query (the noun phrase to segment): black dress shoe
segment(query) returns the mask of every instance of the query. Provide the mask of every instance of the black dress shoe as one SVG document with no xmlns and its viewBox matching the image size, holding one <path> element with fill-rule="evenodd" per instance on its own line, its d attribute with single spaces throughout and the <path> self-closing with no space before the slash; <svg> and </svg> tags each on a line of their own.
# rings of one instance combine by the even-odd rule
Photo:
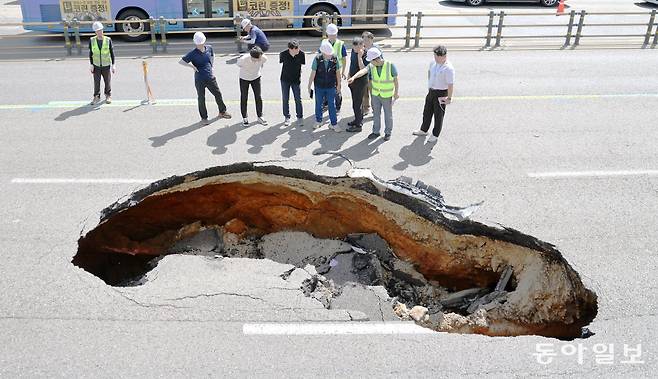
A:
<svg viewBox="0 0 658 379">
<path fill-rule="evenodd" d="M 367 138 L 370 139 L 374 139 L 379 137 L 380 135 L 376 133 L 373 133 L 369 134 Z"/>
<path fill-rule="evenodd" d="M 355 125 L 355 121 L 354 120 L 347 123 L 348 126 L 353 126 Z"/>
<path fill-rule="evenodd" d="M 362 126 L 360 125 L 354 125 L 346 129 L 347 132 L 361 132 L 362 130 Z"/>
</svg>

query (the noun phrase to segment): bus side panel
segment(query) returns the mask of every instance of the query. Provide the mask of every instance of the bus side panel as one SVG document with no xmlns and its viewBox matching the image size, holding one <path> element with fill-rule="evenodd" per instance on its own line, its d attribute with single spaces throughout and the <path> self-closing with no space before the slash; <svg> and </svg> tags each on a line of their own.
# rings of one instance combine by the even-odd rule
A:
<svg viewBox="0 0 658 379">
<path fill-rule="evenodd" d="M 21 9 L 23 22 L 56 22 L 61 21 L 61 13 L 59 7 L 59 0 L 21 0 Z M 23 28 L 27 30 L 46 31 L 63 31 L 63 26 L 55 26 L 51 27 L 35 25 L 28 25 Z"/>
<path fill-rule="evenodd" d="M 301 16 L 305 15 L 308 10 L 318 4 L 330 5 L 336 8 L 338 14 L 350 14 L 351 6 L 351 0 L 349 0 L 345 3 L 347 7 L 342 7 L 343 1 L 341 0 L 296 0 L 295 3 L 295 14 Z M 294 23 L 294 27 L 303 27 L 303 19 L 296 19 Z M 351 19 L 343 19 L 343 26 L 351 26 Z"/>
<path fill-rule="evenodd" d="M 390 14 L 397 14 L 398 12 L 398 0 L 389 0 L 388 9 L 387 13 Z M 392 26 L 396 25 L 396 17 L 392 16 L 388 17 L 387 25 L 391 25 Z"/>
</svg>

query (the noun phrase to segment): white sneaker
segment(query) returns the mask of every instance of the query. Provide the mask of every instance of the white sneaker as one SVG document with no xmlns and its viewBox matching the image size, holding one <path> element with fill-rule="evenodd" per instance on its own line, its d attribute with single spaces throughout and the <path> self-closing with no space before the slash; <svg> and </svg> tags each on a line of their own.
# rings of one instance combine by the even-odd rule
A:
<svg viewBox="0 0 658 379">
<path fill-rule="evenodd" d="M 285 126 L 289 126 L 291 125 L 291 121 L 290 118 L 285 118 L 284 124 Z"/>
<path fill-rule="evenodd" d="M 426 136 L 428 133 L 424 131 L 420 130 L 418 131 L 414 131 L 412 134 L 416 136 Z"/>
<path fill-rule="evenodd" d="M 427 140 L 427 142 L 436 142 L 438 139 L 438 137 L 436 137 L 432 135 L 433 136 L 430 136 Z"/>
<path fill-rule="evenodd" d="M 258 122 L 262 125 L 267 126 L 268 124 L 268 123 L 264 118 L 260 117 L 258 117 Z"/>
<path fill-rule="evenodd" d="M 301 127 L 301 125 L 302 127 L 304 123 L 304 119 L 300 117 L 301 118 L 297 118 L 297 125 Z"/>
<path fill-rule="evenodd" d="M 249 122 L 247 118 L 243 118 L 243 126 L 247 127 L 248 125 L 249 127 Z"/>
<path fill-rule="evenodd" d="M 314 126 L 314 129 L 318 129 L 322 127 L 323 123 L 321 122 L 316 122 Z"/>
<path fill-rule="evenodd" d="M 341 126 L 337 125 L 331 125 L 330 128 L 335 132 L 343 132 L 343 128 L 342 130 Z"/>
</svg>

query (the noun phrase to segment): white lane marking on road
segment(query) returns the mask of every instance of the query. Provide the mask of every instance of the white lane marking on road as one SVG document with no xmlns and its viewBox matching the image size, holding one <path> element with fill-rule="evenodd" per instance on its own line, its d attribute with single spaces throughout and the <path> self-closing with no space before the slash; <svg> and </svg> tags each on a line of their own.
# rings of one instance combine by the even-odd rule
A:
<svg viewBox="0 0 658 379">
<path fill-rule="evenodd" d="M 532 178 L 566 178 L 589 177 L 609 177 L 632 176 L 654 176 L 658 175 L 658 170 L 629 170 L 607 171 L 594 170 L 596 171 L 577 171 L 555 172 L 550 172 L 528 173 L 528 176 Z"/>
<path fill-rule="evenodd" d="M 148 184 L 156 181 L 152 179 L 138 179 L 116 178 L 100 178 L 96 179 L 90 178 L 13 178 L 10 183 L 17 184 Z"/>
<path fill-rule="evenodd" d="M 243 324 L 243 334 L 248 335 L 367 335 L 380 334 L 384 335 L 399 334 L 431 334 L 436 332 L 429 329 L 421 327 L 411 322 L 394 322 L 380 323 L 358 322 L 354 323 L 350 322 L 328 322 L 326 323 L 247 323 Z"/>
<path fill-rule="evenodd" d="M 658 97 L 658 93 L 631 93 L 629 94 L 576 94 L 572 95 L 566 94 L 532 95 L 510 95 L 488 96 L 469 96 L 455 97 L 453 101 L 495 101 L 524 100 L 573 100 L 619 98 L 652 97 Z M 131 107 L 143 105 L 148 105 L 144 100 L 119 100 L 115 99 L 111 104 L 102 103 L 94 106 L 89 105 L 89 101 L 53 101 L 43 104 L 0 104 L 0 110 L 33 109 L 52 109 L 88 107 L 108 107 L 112 108 Z M 192 98 L 186 99 L 159 99 L 149 106 L 161 107 L 182 106 L 197 106 L 197 100 Z M 401 97 L 399 101 L 424 101 L 426 97 Z M 263 99 L 263 103 L 268 104 L 281 104 L 281 99 Z M 239 100 L 224 100 L 225 103 L 232 105 L 239 104 Z M 314 103 L 313 99 L 303 99 L 302 102 L 307 103 Z M 351 98 L 344 97 L 345 101 Z M 208 99 L 208 104 L 213 103 Z"/>
</svg>

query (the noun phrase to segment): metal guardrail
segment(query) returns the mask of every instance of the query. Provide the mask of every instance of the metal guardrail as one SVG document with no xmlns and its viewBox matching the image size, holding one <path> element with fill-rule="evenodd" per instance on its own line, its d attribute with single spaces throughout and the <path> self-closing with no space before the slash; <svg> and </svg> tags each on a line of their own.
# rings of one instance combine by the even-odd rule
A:
<svg viewBox="0 0 658 379">
<path fill-rule="evenodd" d="M 656 17 L 657 9 L 647 12 L 589 12 L 572 10 L 556 20 L 566 19 L 566 23 L 562 22 L 522 24 L 513 23 L 514 19 L 520 16 L 541 18 L 551 15 L 555 21 L 556 13 L 542 12 L 543 13 L 492 11 L 485 13 L 424 13 L 420 11 L 416 13 L 396 14 L 340 15 L 336 13 L 324 16 L 319 30 L 312 27 L 295 28 L 296 31 L 318 31 L 326 38 L 325 27 L 329 22 L 339 23 L 344 19 L 367 19 L 396 17 L 405 21 L 393 26 L 382 24 L 358 24 L 340 29 L 347 30 L 405 29 L 404 37 L 387 37 L 386 40 L 399 40 L 404 41 L 403 49 L 420 48 L 422 40 L 480 40 L 484 42 L 482 48 L 496 49 L 502 46 L 502 41 L 506 39 L 550 39 L 562 41 L 562 48 L 579 46 L 582 38 L 643 38 L 642 48 L 655 48 L 658 44 L 658 21 Z M 198 31 L 235 33 L 236 48 L 240 51 L 242 43 L 239 38 L 241 34 L 240 16 L 229 18 L 167 19 L 163 17 L 140 20 L 112 20 L 103 23 L 122 24 L 134 24 L 141 23 L 145 26 L 143 32 L 107 32 L 109 36 L 136 35 L 149 35 L 153 52 L 167 51 L 168 35 L 191 33 Z M 79 21 L 75 19 L 70 21 L 37 23 L 0 23 L 0 26 L 20 26 L 35 25 L 51 27 L 63 25 L 64 46 L 68 55 L 72 55 L 74 46 L 78 55 L 82 54 L 82 38 L 94 35 L 80 32 L 82 25 L 91 25 L 92 21 Z M 450 18 L 452 17 L 468 17 L 481 18 L 483 22 L 468 25 L 456 24 L 423 25 L 423 20 L 434 18 Z M 431 36 L 423 35 L 423 31 L 434 29 L 481 29 L 483 33 L 476 35 Z M 167 30 L 169 23 L 180 23 L 211 22 L 223 22 L 232 26 L 198 28 L 187 30 Z M 589 22 L 590 18 L 598 16 L 644 16 L 648 17 L 647 22 L 622 23 L 618 22 Z M 527 35 L 510 34 L 509 31 L 526 28 L 557 29 L 561 31 L 551 34 Z M 311 19 L 317 16 L 288 16 L 282 17 L 270 16 L 252 18 L 253 22 L 298 19 Z M 584 34 L 586 27 L 613 28 L 617 33 L 593 34 Z M 16 38 L 51 37 L 55 34 L 25 34 L 21 35 L 2 36 L 2 38 Z M 643 28 L 644 33 L 620 34 L 618 30 L 625 27 Z M 289 31 L 291 28 L 262 28 L 264 32 Z"/>
</svg>

